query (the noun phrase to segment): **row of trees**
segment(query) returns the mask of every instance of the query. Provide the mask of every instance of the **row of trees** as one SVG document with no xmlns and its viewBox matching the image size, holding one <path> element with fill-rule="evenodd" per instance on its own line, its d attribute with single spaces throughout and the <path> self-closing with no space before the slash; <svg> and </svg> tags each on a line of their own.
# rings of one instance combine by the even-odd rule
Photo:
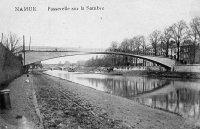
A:
<svg viewBox="0 0 200 129">
<path fill-rule="evenodd" d="M 195 47 L 200 43 L 200 17 L 196 17 L 191 20 L 189 24 L 188 24 L 183 20 L 177 22 L 166 28 L 162 31 L 158 30 L 155 30 L 151 33 L 150 33 L 148 37 L 144 37 L 143 35 L 135 36 L 134 37 L 129 39 L 125 39 L 120 43 L 116 42 L 112 42 L 110 47 L 106 50 L 109 51 L 118 52 L 122 52 L 138 54 L 152 55 L 156 56 L 161 55 L 168 57 L 170 56 L 168 55 L 172 55 L 172 52 L 176 51 L 176 58 L 178 62 L 180 59 L 180 46 L 186 41 Z M 102 59 L 96 58 L 97 59 L 92 59 L 87 62 L 87 65 L 91 66 L 92 65 L 98 64 L 101 66 L 102 62 L 105 66 L 110 64 L 115 65 L 124 65 L 124 64 L 128 65 L 132 62 L 132 58 L 125 57 L 117 55 L 105 55 Z"/>
</svg>

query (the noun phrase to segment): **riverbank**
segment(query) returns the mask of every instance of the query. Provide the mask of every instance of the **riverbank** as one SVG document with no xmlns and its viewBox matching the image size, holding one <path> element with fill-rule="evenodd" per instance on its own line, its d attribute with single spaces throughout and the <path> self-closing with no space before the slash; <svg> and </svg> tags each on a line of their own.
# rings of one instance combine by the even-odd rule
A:
<svg viewBox="0 0 200 129">
<path fill-rule="evenodd" d="M 82 72 L 87 74 L 88 73 L 103 74 L 110 75 L 114 75 L 131 76 L 144 76 L 152 78 L 169 78 L 186 79 L 200 79 L 200 72 L 185 72 L 171 71 L 167 71 L 151 70 L 147 70 L 143 69 L 137 70 L 130 70 L 132 69 L 126 70 L 128 69 L 124 70 L 116 70 L 108 72 L 107 70 L 103 69 L 103 70 L 98 67 L 88 67 L 77 71 L 78 72 Z"/>
<path fill-rule="evenodd" d="M 165 71 L 167 72 L 163 71 L 155 71 L 139 70 L 131 70 L 129 71 L 120 71 L 104 72 L 98 72 L 100 73 L 93 72 L 89 71 L 91 72 L 84 72 L 87 73 L 94 73 L 98 74 L 113 75 L 130 76 L 145 76 L 151 78 L 165 78 L 182 79 L 200 79 L 200 73 L 188 72 L 171 72 Z"/>
<path fill-rule="evenodd" d="M 112 95 L 87 87 L 68 81 L 62 79 L 39 73 L 35 73 L 31 75 L 35 86 L 37 97 L 38 102 L 41 113 L 43 117 L 43 123 L 45 128 L 84 128 L 88 129 L 99 128 L 111 128 L 115 129 L 120 128 L 120 129 L 125 128 L 149 129 L 151 128 L 158 129 L 162 128 L 167 129 L 190 129 L 195 128 L 187 123 L 185 119 L 177 115 L 154 109 L 139 104 L 127 99 L 120 97 Z"/>
<path fill-rule="evenodd" d="M 199 79 L 200 77 L 200 73 L 188 72 L 172 72 L 168 71 L 170 72 L 165 71 L 167 72 L 161 71 L 144 71 L 146 70 L 142 71 L 143 70 L 139 71 L 140 70 L 136 71 L 130 71 L 122 72 L 122 75 L 131 76 L 144 76 L 156 78 L 173 78 L 188 79 Z"/>
</svg>

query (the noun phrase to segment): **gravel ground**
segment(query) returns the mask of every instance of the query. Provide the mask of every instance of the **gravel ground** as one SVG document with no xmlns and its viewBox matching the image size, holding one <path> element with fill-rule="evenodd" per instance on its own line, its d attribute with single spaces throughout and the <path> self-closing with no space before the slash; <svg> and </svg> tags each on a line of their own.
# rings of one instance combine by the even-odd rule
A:
<svg viewBox="0 0 200 129">
<path fill-rule="evenodd" d="M 98 128 L 107 129 L 122 129 L 126 128 L 143 129 L 190 129 L 195 128 L 187 123 L 184 118 L 181 117 L 174 114 L 172 114 L 141 105 L 132 101 L 121 97 L 115 96 L 87 87 L 58 78 L 38 73 L 33 75 L 33 80 L 36 91 L 37 98 L 39 106 L 43 120 L 43 124 L 46 129 L 84 129 L 100 129 Z"/>
<path fill-rule="evenodd" d="M 94 107 L 88 103 L 83 103 L 81 99 L 78 98 L 72 94 L 68 92 L 64 92 L 60 90 L 60 84 L 40 74 L 35 74 L 33 79 L 35 83 L 38 102 L 40 106 L 40 110 L 43 117 L 43 124 L 45 129 L 51 129 L 49 128 L 55 129 L 59 128 L 66 129 L 100 129 L 98 128 L 107 129 L 111 128 L 116 129 L 126 129 L 130 128 L 130 127 L 122 123 L 122 121 L 118 120 L 110 119 L 104 111 L 100 114 L 95 113 L 92 108 Z"/>
</svg>

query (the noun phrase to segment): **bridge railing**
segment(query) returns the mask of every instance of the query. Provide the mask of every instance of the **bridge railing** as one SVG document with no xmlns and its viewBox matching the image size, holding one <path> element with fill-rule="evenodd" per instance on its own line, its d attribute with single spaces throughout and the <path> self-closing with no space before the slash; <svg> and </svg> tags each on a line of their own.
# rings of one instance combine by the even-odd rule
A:
<svg viewBox="0 0 200 129">
<path fill-rule="evenodd" d="M 95 49 L 97 48 L 93 49 L 89 48 L 90 49 L 82 48 L 69 48 L 53 47 L 48 47 L 44 46 L 46 47 L 36 46 L 31 46 L 30 48 L 27 46 L 25 46 L 25 51 L 43 51 L 58 52 L 68 52 L 66 51 L 75 52 L 109 52 L 105 49 Z M 130 51 L 131 52 L 115 51 L 110 51 L 113 52 L 120 52 L 133 54 L 137 55 L 146 56 L 155 56 L 153 51 L 148 50 L 144 52 L 138 51 L 140 52 L 136 52 Z M 165 53 L 161 52 L 158 52 L 156 57 L 163 57 L 173 59 L 177 59 L 175 58 L 177 57 L 170 55 L 167 57 L 166 57 Z M 23 50 L 22 46 L 20 49 L 18 49 L 16 53 L 21 53 Z"/>
<path fill-rule="evenodd" d="M 71 51 L 84 52 L 109 52 L 105 49 L 101 49 L 93 48 L 95 49 L 88 48 L 90 49 L 82 48 L 69 48 L 53 47 L 47 47 L 33 46 L 29 48 L 28 46 L 25 46 L 25 51 L 52 51 L 54 52 L 59 51 L 57 52 L 65 51 L 65 52 L 69 51 L 73 52 Z M 155 56 L 154 53 L 154 52 L 148 50 L 144 52 L 138 51 L 140 52 L 128 51 L 130 52 L 120 51 L 110 51 L 113 52 L 118 52 L 129 53 L 139 55 L 144 55 Z M 157 55 L 157 57 L 166 57 L 164 53 L 162 52 L 158 52 Z M 18 51 L 19 52 L 24 50 L 21 47 Z"/>
<path fill-rule="evenodd" d="M 26 47 L 25 51 L 44 51 L 59 52 L 68 52 L 66 51 L 73 52 L 73 51 L 76 52 L 105 52 L 105 49 L 92 49 L 78 48 L 31 48 L 30 50 L 27 48 Z"/>
<path fill-rule="evenodd" d="M 153 52 L 144 52 L 146 53 L 140 52 L 130 52 L 114 51 L 108 51 L 105 49 L 92 49 L 88 48 L 90 49 L 82 48 L 63 48 L 49 47 L 45 48 L 47 47 L 31 47 L 30 51 L 29 48 L 27 47 L 25 47 L 25 51 L 27 52 L 29 51 L 45 52 L 106 52 L 121 53 L 126 53 L 138 55 L 143 56 L 150 56 L 155 57 L 165 58 L 174 59 L 175 61 L 176 57 L 170 55 L 167 57 L 163 54 L 162 53 L 158 53 L 158 54 L 159 55 L 155 56 Z"/>
</svg>

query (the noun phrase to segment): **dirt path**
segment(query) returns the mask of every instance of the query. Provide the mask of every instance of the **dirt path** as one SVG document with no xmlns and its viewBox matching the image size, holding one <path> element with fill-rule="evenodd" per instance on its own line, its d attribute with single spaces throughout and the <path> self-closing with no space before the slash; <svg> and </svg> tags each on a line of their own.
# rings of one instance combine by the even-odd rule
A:
<svg viewBox="0 0 200 129">
<path fill-rule="evenodd" d="M 46 129 L 55 128 L 60 128 L 64 129 L 68 128 L 77 129 L 100 129 L 98 128 L 107 129 L 122 129 L 126 128 L 143 129 L 190 129 L 195 128 L 190 126 L 186 123 L 184 119 L 179 116 L 140 105 L 130 100 L 121 97 L 115 96 L 99 91 L 71 82 L 58 78 L 37 73 L 33 74 L 33 80 L 39 105 L 40 111 L 43 117 L 43 124 Z"/>
<path fill-rule="evenodd" d="M 11 106 L 13 108 L 5 110 L 0 110 L 0 129 L 24 129 L 41 129 L 40 124 L 40 122 L 38 116 L 36 112 L 33 98 L 35 96 L 31 93 L 33 93 L 33 88 L 32 90 L 33 83 L 30 77 L 28 82 L 25 81 L 28 79 L 26 75 L 22 75 L 22 76 L 12 81 L 7 88 L 11 90 L 10 94 Z"/>
</svg>

